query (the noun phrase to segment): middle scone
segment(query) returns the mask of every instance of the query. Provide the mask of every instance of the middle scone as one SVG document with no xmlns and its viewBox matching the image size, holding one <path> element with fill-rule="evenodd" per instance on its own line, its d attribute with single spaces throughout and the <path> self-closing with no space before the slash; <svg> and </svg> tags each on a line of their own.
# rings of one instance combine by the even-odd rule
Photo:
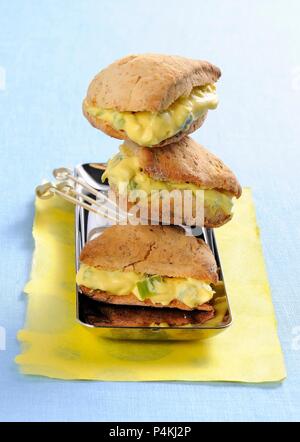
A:
<svg viewBox="0 0 300 442">
<path fill-rule="evenodd" d="M 88 89 L 87 95 L 83 102 L 83 110 L 84 114 L 91 124 L 112 137 L 130 140 L 141 146 L 153 147 L 166 145 L 179 139 L 188 134 L 193 132 L 203 124 L 209 109 L 215 109 L 218 104 L 215 84 L 221 74 L 220 69 L 206 61 L 189 59 L 184 57 L 155 54 L 143 54 L 127 56 L 113 63 L 97 75 L 92 81 Z"/>
<path fill-rule="evenodd" d="M 108 228 L 99 236 L 85 245 L 80 256 L 80 268 L 77 274 L 76 281 L 83 293 L 95 300 L 111 304 L 132 305 L 148 307 L 161 307 L 175 308 L 183 310 L 197 310 L 213 312 L 213 306 L 209 303 L 213 297 L 214 291 L 211 285 L 218 282 L 217 266 L 213 255 L 209 247 L 203 241 L 192 236 L 186 236 L 183 228 L 167 226 L 127 225 L 115 225 Z"/>
<path fill-rule="evenodd" d="M 211 228 L 218 227 L 229 221 L 232 217 L 233 199 L 241 197 L 241 186 L 233 173 L 220 159 L 189 137 L 186 137 L 167 146 L 153 149 L 138 146 L 132 142 L 126 141 L 120 147 L 120 152 L 109 161 L 102 177 L 103 182 L 106 178 L 120 205 L 125 198 L 128 210 L 135 205 L 146 207 L 144 214 L 147 219 L 162 222 L 166 224 L 174 224 L 199 225 Z M 166 193 L 171 196 L 170 204 L 166 207 Z M 154 219 L 153 208 L 158 198 L 157 211 Z M 190 195 L 190 205 L 185 198 Z M 200 218 L 197 212 L 201 211 Z M 201 222 L 196 222 L 197 218 Z M 176 210 L 180 207 L 180 211 Z"/>
</svg>

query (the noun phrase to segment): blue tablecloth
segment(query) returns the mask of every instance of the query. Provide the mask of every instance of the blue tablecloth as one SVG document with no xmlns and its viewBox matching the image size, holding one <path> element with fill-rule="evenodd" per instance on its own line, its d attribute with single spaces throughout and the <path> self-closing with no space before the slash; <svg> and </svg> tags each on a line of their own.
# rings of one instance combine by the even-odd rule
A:
<svg viewBox="0 0 300 442">
<path fill-rule="evenodd" d="M 0 420 L 237 420 L 300 420 L 300 363 L 299 228 L 300 206 L 299 190 L 300 134 L 300 60 L 299 1 L 254 0 L 198 1 L 152 0 L 148 2 L 133 0 L 64 0 L 32 1 L 0 0 L 0 116 L 1 182 L 0 227 L 1 241 L 0 318 Z M 118 148 L 118 142 L 93 129 L 81 115 L 81 102 L 91 77 L 100 69 L 115 59 L 128 53 L 157 52 L 178 54 L 210 60 L 222 68 L 223 76 L 219 84 L 220 107 L 215 111 L 211 111 L 205 124 L 194 136 L 231 166 L 243 184 L 253 187 L 265 255 L 289 377 L 282 385 L 262 386 L 233 384 L 64 382 L 20 375 L 13 361 L 19 349 L 15 333 L 23 326 L 26 304 L 22 289 L 29 275 L 33 245 L 31 234 L 34 188 L 44 178 L 49 178 L 54 167 L 90 161 L 104 161 Z M 6 332 L 6 348 L 4 352 L 4 336 Z"/>
</svg>

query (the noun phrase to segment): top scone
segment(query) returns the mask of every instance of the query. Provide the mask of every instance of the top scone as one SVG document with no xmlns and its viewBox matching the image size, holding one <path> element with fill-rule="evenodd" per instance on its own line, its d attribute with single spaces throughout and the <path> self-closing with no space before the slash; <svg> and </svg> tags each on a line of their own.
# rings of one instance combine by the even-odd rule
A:
<svg viewBox="0 0 300 442">
<path fill-rule="evenodd" d="M 83 102 L 83 112 L 92 125 L 113 137 L 120 139 L 130 140 L 141 146 L 153 147 L 166 145 L 178 140 L 200 127 L 205 120 L 208 110 L 216 108 L 218 103 L 216 92 L 215 83 L 221 75 L 220 69 L 206 61 L 188 59 L 183 57 L 154 54 L 130 55 L 115 62 L 99 73 L 92 81 L 88 89 L 87 96 Z"/>
</svg>

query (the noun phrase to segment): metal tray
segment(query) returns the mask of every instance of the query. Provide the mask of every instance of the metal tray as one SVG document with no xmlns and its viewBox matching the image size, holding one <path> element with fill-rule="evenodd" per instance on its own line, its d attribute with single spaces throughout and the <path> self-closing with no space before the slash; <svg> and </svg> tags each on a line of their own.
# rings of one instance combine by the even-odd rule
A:
<svg viewBox="0 0 300 442">
<path fill-rule="evenodd" d="M 82 324 L 88 327 L 97 328 L 98 333 L 103 337 L 114 339 L 129 340 L 127 339 L 144 340 L 184 340 L 203 339 L 212 337 L 224 330 L 232 324 L 232 317 L 228 298 L 225 287 L 221 265 L 218 252 L 216 240 L 212 229 L 201 229 L 197 228 L 192 230 L 192 234 L 204 240 L 210 247 L 215 257 L 217 263 L 219 276 L 219 283 L 213 288 L 216 292 L 212 301 L 216 312 L 215 317 L 201 325 L 177 326 L 152 326 L 144 327 L 102 326 L 97 326 L 97 318 L 101 317 L 101 307 L 102 303 L 92 300 L 81 293 L 80 288 L 76 285 L 77 309 L 77 320 Z M 77 205 L 75 209 L 76 213 L 75 231 L 76 245 L 76 271 L 78 271 L 80 253 L 86 242 L 96 237 L 105 229 L 112 224 L 110 221 L 95 214 Z M 106 193 L 109 188 L 107 184 L 102 184 L 101 179 L 104 167 L 102 163 L 88 163 L 77 166 L 74 171 L 74 175 L 81 178 L 96 190 Z M 128 307 L 138 314 L 144 307 Z M 96 198 L 93 195 L 89 194 L 82 188 L 77 188 L 77 190 L 88 195 L 92 198 Z M 120 309 L 122 306 L 111 306 L 111 308 Z M 191 229 L 184 226 L 182 226 L 187 229 Z M 183 316 L 186 313 L 182 311 Z"/>
</svg>

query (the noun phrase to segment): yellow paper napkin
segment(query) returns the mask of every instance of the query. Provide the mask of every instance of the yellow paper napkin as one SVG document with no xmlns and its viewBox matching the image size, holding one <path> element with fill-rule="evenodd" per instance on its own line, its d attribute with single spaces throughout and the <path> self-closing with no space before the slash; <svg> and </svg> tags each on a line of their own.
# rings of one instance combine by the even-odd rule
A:
<svg viewBox="0 0 300 442">
<path fill-rule="evenodd" d="M 233 324 L 226 330 L 215 337 L 207 340 L 182 342 L 118 341 L 101 338 L 97 329 L 88 328 L 76 322 L 76 312 L 74 256 L 74 208 L 58 197 L 45 200 L 36 200 L 36 211 L 33 230 L 35 245 L 31 278 L 25 289 L 28 296 L 27 316 L 24 329 L 19 332 L 18 337 L 22 344 L 22 353 L 15 359 L 22 373 L 65 379 L 80 379 L 122 381 L 152 381 L 157 380 L 271 382 L 280 381 L 286 377 L 284 362 L 276 328 L 276 323 L 255 215 L 255 211 L 250 189 L 244 189 L 242 198 L 236 202 L 235 215 L 231 222 L 215 231 L 233 316 Z"/>
</svg>

